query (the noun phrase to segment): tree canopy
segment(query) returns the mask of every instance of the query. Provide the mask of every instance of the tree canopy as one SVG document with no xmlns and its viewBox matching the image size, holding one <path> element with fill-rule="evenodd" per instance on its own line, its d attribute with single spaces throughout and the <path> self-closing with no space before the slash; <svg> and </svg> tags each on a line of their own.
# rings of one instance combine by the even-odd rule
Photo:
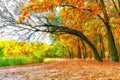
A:
<svg viewBox="0 0 120 80">
<path fill-rule="evenodd" d="M 97 31 L 104 30 L 103 28 L 105 27 L 107 36 L 108 38 L 109 52 L 110 50 L 111 57 L 113 61 L 119 61 L 117 50 L 114 39 L 114 36 L 111 28 L 116 25 L 119 24 L 119 13 L 120 13 L 119 9 L 120 5 L 120 1 L 118 0 L 117 1 L 111 0 L 73 0 L 30 0 L 28 4 L 29 5 L 27 5 L 21 9 L 19 18 L 17 22 L 18 24 L 31 19 L 31 15 L 36 14 L 40 14 L 38 21 L 35 27 L 33 28 L 37 31 L 49 32 L 55 34 L 63 34 L 67 33 L 75 35 L 81 38 L 82 39 L 90 46 L 94 53 L 96 59 L 100 61 L 102 61 L 95 47 L 86 35 L 88 33 L 85 33 L 86 31 L 94 33 L 96 28 L 97 29 L 99 30 Z M 95 23 L 88 29 L 94 30 L 93 32 L 89 30 L 86 29 L 85 25 L 87 25 L 91 20 L 92 22 L 97 20 L 99 21 Z M 56 20 L 56 16 L 58 18 L 57 23 L 60 23 L 58 24 L 52 23 L 52 21 Z M 95 25 L 100 25 L 98 24 L 102 25 L 102 27 L 100 26 L 95 27 Z M 117 26 L 116 28 L 118 28 Z"/>
</svg>

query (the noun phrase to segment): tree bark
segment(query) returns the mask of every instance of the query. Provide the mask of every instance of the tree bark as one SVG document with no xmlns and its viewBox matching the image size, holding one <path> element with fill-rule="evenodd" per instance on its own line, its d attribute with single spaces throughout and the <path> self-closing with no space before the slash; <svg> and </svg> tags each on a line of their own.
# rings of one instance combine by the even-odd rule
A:
<svg viewBox="0 0 120 80">
<path fill-rule="evenodd" d="M 104 58 L 105 58 L 105 51 L 103 39 L 102 35 L 99 33 L 100 43 L 101 47 L 101 51 L 100 54 L 101 52 L 101 57 Z"/>
<path fill-rule="evenodd" d="M 81 47 L 80 47 L 79 43 L 80 41 L 78 37 L 78 47 L 77 45 L 78 49 L 78 58 L 81 59 L 82 59 Z"/>
<path fill-rule="evenodd" d="M 110 52 L 111 58 L 113 62 L 118 62 L 119 60 L 119 58 L 117 52 L 117 47 L 116 49 L 114 38 L 109 24 L 105 24 L 107 29 L 108 39 L 109 46 L 110 48 Z"/>
<path fill-rule="evenodd" d="M 114 38 L 112 33 L 110 24 L 109 23 L 109 19 L 106 8 L 104 0 L 100 0 L 100 5 L 100 6 L 103 11 L 104 18 L 101 18 L 101 19 L 105 25 L 105 26 L 107 30 L 108 40 L 108 45 L 109 43 L 111 57 L 113 62 L 118 62 L 119 60 L 119 58 L 117 54 L 117 47 L 116 49 Z M 98 4 L 99 2 L 98 0 L 97 0 Z"/>
<path fill-rule="evenodd" d="M 69 48 L 68 51 L 70 59 L 73 59 L 74 58 L 72 49 L 70 50 Z"/>
<path fill-rule="evenodd" d="M 79 45 L 78 46 L 78 58 L 81 59 L 82 59 L 81 49 Z"/>
<path fill-rule="evenodd" d="M 120 29 L 118 29 L 118 55 L 120 59 L 120 35 L 119 37 L 120 33 Z"/>
<path fill-rule="evenodd" d="M 120 9 L 120 0 L 118 0 L 118 5 Z"/>
<path fill-rule="evenodd" d="M 83 54 L 83 59 L 86 59 L 88 56 L 86 49 L 86 47 L 84 42 L 81 38 L 81 40 L 83 47 L 84 52 L 83 50 L 84 53 Z"/>
</svg>

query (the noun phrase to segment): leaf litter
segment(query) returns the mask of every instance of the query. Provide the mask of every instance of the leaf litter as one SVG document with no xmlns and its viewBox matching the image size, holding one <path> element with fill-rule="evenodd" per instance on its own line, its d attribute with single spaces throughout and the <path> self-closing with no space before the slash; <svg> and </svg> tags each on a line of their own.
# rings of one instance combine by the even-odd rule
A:
<svg viewBox="0 0 120 80">
<path fill-rule="evenodd" d="M 119 61 L 118 63 L 111 62 L 110 60 L 105 60 L 102 62 L 98 62 L 94 60 L 66 60 L 64 61 L 57 61 L 46 63 L 32 64 L 19 66 L 11 67 L 4 67 L 0 68 L 0 80 L 120 80 L 120 65 Z"/>
</svg>

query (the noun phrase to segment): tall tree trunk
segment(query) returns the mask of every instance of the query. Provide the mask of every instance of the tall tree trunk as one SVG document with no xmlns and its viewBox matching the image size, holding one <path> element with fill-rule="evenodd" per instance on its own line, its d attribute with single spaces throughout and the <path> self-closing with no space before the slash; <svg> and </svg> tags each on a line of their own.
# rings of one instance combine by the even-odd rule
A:
<svg viewBox="0 0 120 80">
<path fill-rule="evenodd" d="M 81 59 L 82 59 L 82 55 L 80 46 L 78 44 L 78 58 Z"/>
<path fill-rule="evenodd" d="M 101 52 L 101 57 L 104 58 L 105 58 L 105 51 L 103 39 L 102 35 L 99 33 L 100 43 L 101 47 L 101 51 L 100 54 Z"/>
<path fill-rule="evenodd" d="M 94 45 L 93 45 L 91 41 L 89 41 L 87 37 L 82 33 L 79 31 L 72 29 L 69 30 L 71 31 L 66 31 L 67 33 L 75 35 L 79 37 L 87 43 L 90 47 L 94 53 L 94 55 L 95 59 L 101 62 L 102 62 L 102 59 L 99 55 L 97 50 Z"/>
<path fill-rule="evenodd" d="M 71 47 L 71 55 L 72 55 L 71 57 L 73 60 L 74 56 L 73 47 L 72 49 Z"/>
<path fill-rule="evenodd" d="M 93 54 L 91 50 L 90 50 L 89 49 L 88 54 L 89 59 L 95 58 L 93 56 Z"/>
<path fill-rule="evenodd" d="M 120 0 L 118 0 L 118 8 L 120 8 Z"/>
<path fill-rule="evenodd" d="M 110 45 L 110 41 L 108 41 L 108 53 L 107 57 L 109 60 L 110 57 L 111 51 L 110 48 L 111 50 Z"/>
<path fill-rule="evenodd" d="M 80 45 L 79 46 L 80 41 L 78 37 L 78 47 L 77 45 L 78 49 L 78 58 L 82 59 L 82 55 Z"/>
<path fill-rule="evenodd" d="M 100 0 L 100 5 L 100 6 L 103 11 L 104 18 L 100 17 L 99 15 L 98 18 L 99 16 L 101 20 L 102 20 L 105 25 L 105 26 L 107 30 L 108 40 L 109 45 L 110 43 L 110 52 L 112 60 L 112 61 L 116 62 L 120 61 L 119 60 L 117 53 L 117 49 L 115 45 L 114 39 L 111 29 L 109 22 L 109 19 L 106 8 L 104 1 L 105 0 Z M 99 2 L 98 0 L 97 0 L 98 4 Z"/>
<path fill-rule="evenodd" d="M 120 29 L 118 29 L 118 55 L 120 59 Z"/>
<path fill-rule="evenodd" d="M 86 47 L 84 42 L 81 38 L 82 46 L 83 44 L 83 48 L 84 52 L 83 50 L 84 54 L 83 52 L 83 57 L 85 60 L 88 56 L 86 49 Z"/>
<path fill-rule="evenodd" d="M 74 58 L 72 49 L 70 50 L 69 48 L 68 51 L 70 59 L 73 59 Z"/>
<path fill-rule="evenodd" d="M 119 61 L 119 58 L 117 52 L 117 47 L 116 49 L 114 38 L 109 24 L 105 24 L 107 29 L 108 39 L 109 44 L 110 48 L 110 53 L 112 61 L 117 62 Z"/>
</svg>

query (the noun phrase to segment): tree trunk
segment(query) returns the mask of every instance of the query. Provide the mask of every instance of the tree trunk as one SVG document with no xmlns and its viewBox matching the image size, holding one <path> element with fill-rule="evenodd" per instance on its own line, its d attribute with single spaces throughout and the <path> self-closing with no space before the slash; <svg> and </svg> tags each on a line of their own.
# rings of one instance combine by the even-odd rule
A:
<svg viewBox="0 0 120 80">
<path fill-rule="evenodd" d="M 83 59 L 86 59 L 88 56 L 86 49 L 85 43 L 84 43 L 82 39 L 81 40 L 83 47 L 84 52 L 83 55 Z"/>
<path fill-rule="evenodd" d="M 79 43 L 80 41 L 78 37 L 78 47 L 77 45 L 78 49 L 78 58 L 81 59 L 82 59 L 82 55 L 81 50 Z"/>
<path fill-rule="evenodd" d="M 118 56 L 120 59 L 120 43 L 118 43 Z"/>
<path fill-rule="evenodd" d="M 97 50 L 94 45 L 93 45 L 91 41 L 89 41 L 87 37 L 82 33 L 79 31 L 72 29 L 69 30 L 71 31 L 66 31 L 67 33 L 75 35 L 79 37 L 85 41 L 90 47 L 94 53 L 94 55 L 95 59 L 101 62 L 102 62 L 102 59 L 99 55 Z"/>
<path fill-rule="evenodd" d="M 101 51 L 100 54 L 101 52 L 101 57 L 104 58 L 105 58 L 105 51 L 103 39 L 102 35 L 99 33 L 100 43 L 101 47 Z"/>
<path fill-rule="evenodd" d="M 118 5 L 120 9 L 120 0 L 118 0 Z"/>
<path fill-rule="evenodd" d="M 73 53 L 72 49 L 70 50 L 69 48 L 68 51 L 70 59 L 73 59 L 74 55 L 73 57 Z"/>
<path fill-rule="evenodd" d="M 104 23 L 107 30 L 108 40 L 108 45 L 109 43 L 111 57 L 113 62 L 118 62 L 119 60 L 117 53 L 117 49 L 115 45 L 114 38 L 110 27 L 108 14 L 107 13 L 106 6 L 104 0 L 100 0 L 100 5 L 100 6 L 103 11 L 104 18 L 100 17 L 100 18 L 103 22 Z M 98 4 L 99 2 L 98 0 L 97 0 Z"/>
<path fill-rule="evenodd" d="M 78 58 L 81 59 L 82 59 L 81 49 L 79 45 L 78 46 Z"/>
<path fill-rule="evenodd" d="M 120 59 L 120 35 L 119 37 L 120 33 L 120 29 L 118 29 L 118 55 Z"/>
<path fill-rule="evenodd" d="M 110 50 L 111 52 L 110 48 L 111 50 L 110 46 L 110 42 L 108 40 L 108 56 L 107 57 L 109 60 L 110 56 L 111 53 Z"/>
<path fill-rule="evenodd" d="M 106 25 L 108 37 L 108 41 L 110 49 L 110 53 L 112 61 L 117 62 L 119 61 L 119 58 L 117 52 L 117 47 L 116 49 L 114 38 L 109 24 L 106 23 L 105 25 Z"/>
</svg>

